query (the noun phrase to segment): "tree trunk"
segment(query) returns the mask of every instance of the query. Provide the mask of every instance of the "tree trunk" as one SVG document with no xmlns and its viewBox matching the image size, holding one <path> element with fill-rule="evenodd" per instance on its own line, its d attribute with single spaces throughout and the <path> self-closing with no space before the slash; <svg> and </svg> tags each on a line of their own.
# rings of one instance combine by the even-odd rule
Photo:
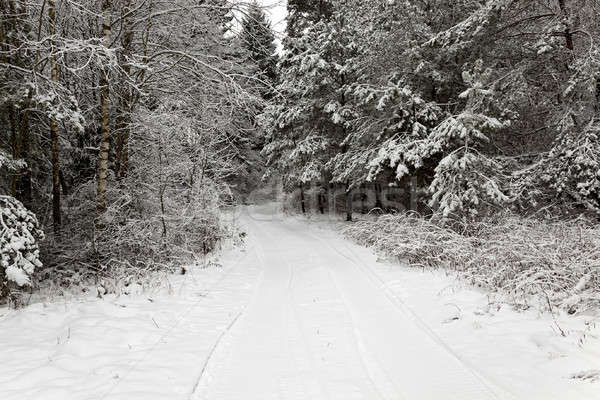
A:
<svg viewBox="0 0 600 400">
<path fill-rule="evenodd" d="M 417 177 L 411 177 L 410 180 L 410 211 L 418 212 L 419 211 L 418 206 L 418 181 Z"/>
<path fill-rule="evenodd" d="M 367 195 L 366 194 L 366 187 L 365 185 L 361 185 L 360 193 L 361 195 L 361 213 L 365 214 L 366 212 L 367 214 L 367 206 L 365 202 L 366 200 Z"/>
<path fill-rule="evenodd" d="M 305 198 L 303 185 L 301 183 L 300 187 L 300 191 L 301 209 L 303 214 L 307 213 L 306 212 Z"/>
<path fill-rule="evenodd" d="M 318 202 L 319 212 L 322 214 L 324 214 L 324 204 L 326 196 L 324 192 L 326 191 L 326 189 L 322 187 L 320 187 L 318 193 Z"/>
<path fill-rule="evenodd" d="M 116 145 L 115 174 L 116 178 L 119 179 L 126 177 L 128 170 L 128 151 L 130 131 L 130 125 L 131 119 L 129 109 L 129 101 L 122 98 L 119 103 L 119 114 L 117 118 L 116 127 L 117 128 L 116 132 L 117 136 Z"/>
<path fill-rule="evenodd" d="M 68 187 L 63 173 L 62 170 L 59 170 L 59 177 L 60 181 L 61 193 L 66 196 L 67 194 L 68 196 Z"/>
<path fill-rule="evenodd" d="M 53 228 L 55 232 L 59 231 L 61 223 L 60 189 L 59 162 L 59 142 L 58 123 L 55 118 L 51 117 L 50 120 L 51 148 L 52 178 Z M 49 32 L 50 36 L 54 36 L 55 32 L 55 0 L 48 0 Z M 55 55 L 52 53 L 50 57 L 51 75 L 51 80 L 54 85 L 58 85 L 58 68 Z"/>
<path fill-rule="evenodd" d="M 164 194 L 166 190 L 167 186 L 167 179 L 164 173 L 163 162 L 163 143 L 162 138 L 159 138 L 158 154 L 159 170 L 160 181 L 159 192 L 159 197 L 161 213 L 162 235 L 163 238 L 166 238 L 167 234 L 167 227 L 165 217 L 166 211 L 164 199 Z"/>
<path fill-rule="evenodd" d="M 377 183 L 376 182 L 374 186 L 375 196 L 375 208 L 378 208 L 383 210 L 383 206 L 381 198 L 382 191 L 381 184 Z"/>
<path fill-rule="evenodd" d="M 569 26 L 568 25 L 565 29 L 564 34 L 567 48 L 573 52 L 574 48 L 573 34 Z M 568 11 L 567 9 L 565 0 L 559 0 L 559 6 L 561 10 L 561 11 L 564 15 L 564 17 L 568 17 Z"/>
<path fill-rule="evenodd" d="M 16 112 L 15 108 L 11 105 L 9 105 L 9 116 L 11 131 L 11 144 L 12 156 L 15 161 L 18 157 L 19 153 L 17 145 L 17 123 Z M 19 172 L 17 171 L 12 172 L 10 190 L 12 197 L 18 198 L 17 195 L 17 181 L 19 177 Z"/>
<path fill-rule="evenodd" d="M 131 117 L 132 107 L 133 107 L 128 80 L 131 70 L 130 60 L 134 35 L 133 28 L 129 14 L 131 10 L 131 0 L 126 3 L 123 13 L 127 15 L 124 20 L 124 29 L 122 43 L 122 49 L 120 60 L 121 68 L 123 72 L 122 87 L 122 91 L 120 99 L 119 115 L 117 121 L 117 144 L 115 166 L 115 174 L 118 180 L 127 175 L 128 167 L 128 152 Z"/>
<path fill-rule="evenodd" d="M 33 89 L 28 90 L 28 96 L 23 107 L 24 109 L 22 118 L 19 125 L 18 116 L 14 118 L 14 122 L 15 128 L 18 128 L 12 144 L 13 150 L 13 159 L 17 160 L 23 158 L 23 149 L 29 139 L 28 135 L 29 127 L 29 113 L 31 101 L 33 97 Z M 22 192 L 19 188 L 19 182 L 22 176 L 21 172 L 17 171 L 12 175 L 11 187 L 11 191 L 14 197 L 23 202 Z"/>
<path fill-rule="evenodd" d="M 598 77 L 597 79 L 596 77 L 595 94 L 595 100 L 594 109 L 596 113 L 600 112 L 600 77 Z"/>
<path fill-rule="evenodd" d="M 108 69 L 100 72 L 100 81 L 101 93 L 100 97 L 101 113 L 101 126 L 100 153 L 98 158 L 97 177 L 97 193 L 96 204 L 98 215 L 97 226 L 102 228 L 101 216 L 106 210 L 106 200 L 107 182 L 108 162 L 110 143 L 110 134 L 109 117 L 110 109 L 109 72 Z M 110 0 L 103 0 L 102 7 L 102 16 L 103 44 L 108 48 L 110 45 L 111 28 L 110 23 L 110 9 L 111 5 Z"/>
<path fill-rule="evenodd" d="M 349 184 L 347 184 L 346 197 L 346 221 L 352 221 L 353 219 L 353 190 L 351 189 Z"/>
</svg>

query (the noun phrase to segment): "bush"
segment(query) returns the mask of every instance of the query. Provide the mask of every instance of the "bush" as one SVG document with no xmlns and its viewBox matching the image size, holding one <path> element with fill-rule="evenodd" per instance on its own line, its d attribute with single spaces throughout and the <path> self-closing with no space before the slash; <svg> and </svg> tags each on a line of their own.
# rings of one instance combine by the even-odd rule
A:
<svg viewBox="0 0 600 400">
<path fill-rule="evenodd" d="M 587 226 L 583 220 L 552 222 L 507 215 L 503 215 L 462 226 L 442 226 L 414 215 L 385 215 L 374 221 L 360 221 L 345 229 L 344 234 L 358 243 L 373 247 L 380 254 L 393 257 L 412 266 L 427 268 L 445 268 L 457 271 L 459 275 L 473 284 L 509 297 L 514 306 L 527 309 L 533 299 L 541 308 L 552 311 L 555 306 L 571 313 L 580 312 L 600 305 L 600 229 Z"/>
<path fill-rule="evenodd" d="M 132 115 L 134 120 L 129 140 L 127 173 L 117 178 L 111 169 L 107 178 L 106 209 L 99 218 L 96 209 L 96 182 L 92 180 L 77 185 L 71 193 L 63 198 L 63 219 L 62 234 L 50 236 L 43 251 L 45 267 L 40 279 L 48 280 L 62 287 L 77 287 L 90 283 L 116 282 L 124 284 L 128 282 L 142 282 L 157 271 L 173 272 L 183 265 L 197 261 L 220 246 L 221 241 L 231 233 L 221 217 L 222 200 L 232 198 L 231 188 L 222 182 L 233 173 L 228 156 L 219 147 L 222 139 L 212 131 L 204 128 L 175 102 L 162 105 L 154 111 L 140 109 Z"/>
<path fill-rule="evenodd" d="M 196 261 L 217 248 L 219 244 L 229 233 L 220 215 L 218 191 L 211 185 L 196 187 L 191 200 L 187 201 L 185 191 L 170 189 L 164 197 L 161 208 L 160 190 L 151 185 L 135 185 L 135 179 L 124 178 L 120 183 L 113 182 L 111 177 L 111 185 L 107 193 L 108 207 L 103 216 L 103 227 L 97 230 L 94 223 L 95 209 L 95 184 L 92 180 L 64 199 L 65 216 L 62 235 L 50 235 L 43 257 L 45 266 L 39 278 L 43 280 L 48 280 L 63 288 L 73 287 L 105 281 L 141 283 L 155 271 L 176 271 L 183 264 Z"/>
<path fill-rule="evenodd" d="M 44 238 L 44 233 L 40 230 L 38 221 L 35 215 L 24 207 L 22 203 L 10 196 L 0 196 L 0 301 L 8 301 L 14 304 L 18 304 L 19 293 L 24 287 L 31 286 L 31 278 L 36 268 L 40 268 L 42 265 L 39 259 L 38 242 Z"/>
</svg>

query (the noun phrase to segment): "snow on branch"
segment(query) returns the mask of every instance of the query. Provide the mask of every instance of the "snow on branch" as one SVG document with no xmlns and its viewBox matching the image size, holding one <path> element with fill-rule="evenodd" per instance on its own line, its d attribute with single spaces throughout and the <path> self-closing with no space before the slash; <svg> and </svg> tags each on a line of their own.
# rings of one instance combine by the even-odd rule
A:
<svg viewBox="0 0 600 400">
<path fill-rule="evenodd" d="M 35 269 L 42 266 L 39 256 L 38 242 L 44 238 L 35 214 L 25 208 L 22 203 L 10 196 L 0 196 L 0 297 L 10 296 L 11 287 L 22 287 L 31 285 L 31 277 Z"/>
</svg>

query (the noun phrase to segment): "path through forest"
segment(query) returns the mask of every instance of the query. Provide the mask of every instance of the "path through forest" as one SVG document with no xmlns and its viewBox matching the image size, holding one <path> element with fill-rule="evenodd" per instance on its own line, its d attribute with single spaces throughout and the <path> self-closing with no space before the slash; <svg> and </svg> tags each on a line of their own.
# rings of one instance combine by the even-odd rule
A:
<svg viewBox="0 0 600 400">
<path fill-rule="evenodd" d="M 325 240 L 309 230 L 284 223 L 267 207 L 253 209 L 245 219 L 257 254 L 264 268 L 262 279 L 251 302 L 217 347 L 196 389 L 195 399 L 218 400 L 267 400 L 271 399 L 318 400 L 472 399 L 477 400 L 506 398 L 484 378 L 461 362 L 434 334 L 416 320 L 399 299 L 385 290 L 369 268 L 350 255 L 344 244 L 331 239 Z"/>
<path fill-rule="evenodd" d="M 458 282 L 443 271 L 420 270 L 378 261 L 372 253 L 341 238 L 326 221 L 306 222 L 303 218 L 283 217 L 274 205 L 245 207 L 237 214 L 248 233 L 245 249 L 223 251 L 218 266 L 188 268 L 186 274 L 159 276 L 156 288 L 128 286 L 120 289 L 129 295 L 78 296 L 37 303 L 18 311 L 0 309 L 0 396 L 5 400 L 408 400 L 517 399 L 600 400 L 599 382 L 594 382 L 600 366 L 600 338 L 586 316 L 565 316 L 513 311 L 510 306 L 488 302 L 488 294 Z"/>
</svg>

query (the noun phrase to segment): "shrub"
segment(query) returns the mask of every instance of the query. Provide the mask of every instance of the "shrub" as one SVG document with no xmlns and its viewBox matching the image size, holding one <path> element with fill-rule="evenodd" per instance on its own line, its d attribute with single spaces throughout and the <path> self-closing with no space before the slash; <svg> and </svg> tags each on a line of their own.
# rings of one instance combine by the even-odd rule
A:
<svg viewBox="0 0 600 400">
<path fill-rule="evenodd" d="M 47 246 L 43 249 L 45 265 L 39 278 L 49 280 L 63 288 L 74 287 L 107 280 L 124 282 L 133 281 L 143 283 L 146 277 L 157 271 L 175 271 L 183 264 L 196 261 L 217 248 L 222 240 L 229 234 L 219 211 L 219 193 L 211 184 L 195 191 L 190 201 L 185 200 L 186 194 L 171 190 L 165 197 L 161 208 L 160 190 L 150 185 L 136 185 L 125 178 L 119 184 L 113 183 L 107 193 L 108 207 L 103 217 L 103 228 L 97 229 L 94 224 L 95 208 L 95 186 L 93 181 L 83 185 L 64 201 L 65 216 L 62 235 L 50 235 Z"/>
<path fill-rule="evenodd" d="M 36 268 L 42 267 L 39 256 L 38 242 L 45 237 L 34 214 L 25 208 L 22 203 L 10 196 L 0 196 L 0 301 L 8 300 L 14 304 L 18 303 L 20 289 L 31 285 L 31 278 Z"/>
<path fill-rule="evenodd" d="M 457 271 L 459 275 L 473 284 L 509 297 L 512 303 L 521 308 L 529 308 L 531 300 L 536 300 L 539 306 L 547 310 L 557 307 L 573 313 L 600 306 L 600 229 L 592 227 L 580 220 L 553 222 L 520 217 L 508 214 L 485 219 L 462 226 L 456 225 L 451 228 L 439 225 L 415 215 L 385 215 L 374 221 L 360 221 L 345 229 L 344 234 L 358 243 L 373 247 L 378 253 L 395 258 L 412 266 L 427 268 L 445 268 Z"/>
</svg>

